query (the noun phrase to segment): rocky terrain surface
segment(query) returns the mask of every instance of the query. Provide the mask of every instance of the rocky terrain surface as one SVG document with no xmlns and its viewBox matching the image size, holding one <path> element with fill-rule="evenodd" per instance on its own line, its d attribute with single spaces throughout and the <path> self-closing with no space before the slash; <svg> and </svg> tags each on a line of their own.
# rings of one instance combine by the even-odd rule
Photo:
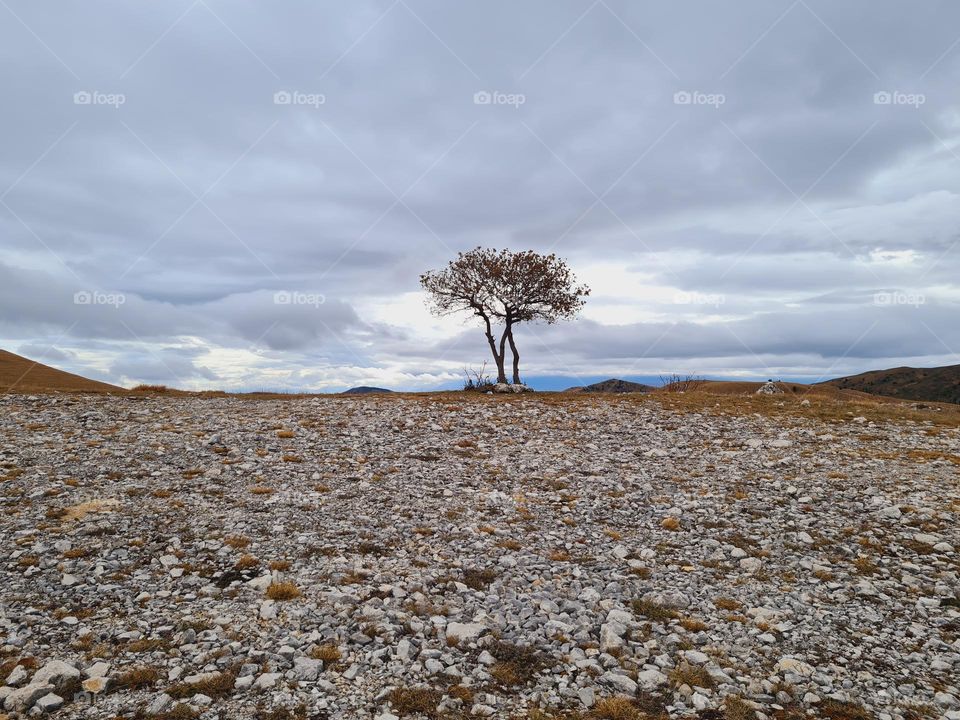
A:
<svg viewBox="0 0 960 720">
<path fill-rule="evenodd" d="M 383 396 L 265 400 L 184 397 L 0 396 L 0 716 L 211 718 L 583 718 L 700 717 L 733 720 L 816 717 L 863 719 L 960 718 L 960 433 L 932 419 L 885 421 L 840 411 L 832 421 L 793 413 L 726 412 L 721 402 L 683 410 L 648 398 L 449 395 L 431 397 Z M 773 408 L 811 402 L 782 397 L 751 400 Z"/>
</svg>

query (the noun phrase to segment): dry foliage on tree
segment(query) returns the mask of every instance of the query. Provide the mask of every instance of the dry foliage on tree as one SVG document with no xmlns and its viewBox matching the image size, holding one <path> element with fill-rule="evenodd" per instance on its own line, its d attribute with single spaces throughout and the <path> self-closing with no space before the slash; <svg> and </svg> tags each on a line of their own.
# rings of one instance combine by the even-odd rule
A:
<svg viewBox="0 0 960 720">
<path fill-rule="evenodd" d="M 513 332 L 514 325 L 523 322 L 541 321 L 550 324 L 575 317 L 591 290 L 584 285 L 578 285 L 572 272 L 565 261 L 552 254 L 544 255 L 531 251 L 514 252 L 506 249 L 499 250 L 479 248 L 460 254 L 443 269 L 424 273 L 420 278 L 421 284 L 430 296 L 433 311 L 440 315 L 469 311 L 482 321 L 486 338 L 497 368 L 497 383 L 506 383 L 505 352 L 508 343 L 513 357 L 513 382 L 520 385 L 519 356 Z M 501 324 L 503 329 L 498 341 L 493 332 Z"/>
</svg>

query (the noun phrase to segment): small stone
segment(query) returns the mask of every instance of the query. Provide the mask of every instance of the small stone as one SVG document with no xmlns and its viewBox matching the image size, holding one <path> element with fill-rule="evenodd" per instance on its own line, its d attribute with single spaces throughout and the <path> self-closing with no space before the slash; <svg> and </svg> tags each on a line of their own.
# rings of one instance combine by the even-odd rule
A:
<svg viewBox="0 0 960 720">
<path fill-rule="evenodd" d="M 104 662 L 97 662 L 84 670 L 83 673 L 84 677 L 89 678 L 93 678 L 106 676 L 110 672 L 111 664 Z"/>
<path fill-rule="evenodd" d="M 480 623 L 464 623 L 452 622 L 447 625 L 446 632 L 446 637 L 448 641 L 455 639 L 462 641 L 469 641 L 477 638 L 487 631 L 487 627 Z"/>
<path fill-rule="evenodd" d="M 161 692 L 151 700 L 146 710 L 147 715 L 158 715 L 164 712 L 172 704 L 172 697 L 165 693 Z"/>
<path fill-rule="evenodd" d="M 25 684 L 29 676 L 29 673 L 25 667 L 17 664 L 7 677 L 6 684 L 12 687 L 19 687 Z"/>
<path fill-rule="evenodd" d="M 52 660 L 39 669 L 32 679 L 31 684 L 38 685 L 51 684 L 58 688 L 63 686 L 69 681 L 79 679 L 81 675 L 80 671 L 74 667 L 60 660 Z"/>
<path fill-rule="evenodd" d="M 650 669 L 642 671 L 637 675 L 637 683 L 643 691 L 651 691 L 669 682 L 668 677 L 657 670 Z"/>
<path fill-rule="evenodd" d="M 84 691 L 94 694 L 100 694 L 106 690 L 109 682 L 108 678 L 100 676 L 86 679 L 81 684 Z"/>
<path fill-rule="evenodd" d="M 586 708 L 590 708 L 595 704 L 596 698 L 594 689 L 591 687 L 586 687 L 578 689 L 578 696 L 581 702 Z"/>
<path fill-rule="evenodd" d="M 39 708 L 44 713 L 48 713 L 57 710 L 63 706 L 64 702 L 63 698 L 53 693 L 50 693 L 37 700 L 35 707 Z"/>
<path fill-rule="evenodd" d="M 253 684 L 254 689 L 263 690 L 272 688 L 276 686 L 282 676 L 280 673 L 264 673 L 259 676 Z"/>
<path fill-rule="evenodd" d="M 633 696 L 636 693 L 638 685 L 628 676 L 608 671 L 599 677 L 599 681 L 611 686 L 620 691 Z"/>
<path fill-rule="evenodd" d="M 294 662 L 293 672 L 297 680 L 302 681 L 313 681 L 317 679 L 322 668 L 322 661 L 310 658 L 297 658 Z"/>
<path fill-rule="evenodd" d="M 784 657 L 777 663 L 776 668 L 777 672 L 782 673 L 791 673 L 805 677 L 810 677 L 814 672 L 814 668 L 808 664 L 792 657 Z"/>
</svg>

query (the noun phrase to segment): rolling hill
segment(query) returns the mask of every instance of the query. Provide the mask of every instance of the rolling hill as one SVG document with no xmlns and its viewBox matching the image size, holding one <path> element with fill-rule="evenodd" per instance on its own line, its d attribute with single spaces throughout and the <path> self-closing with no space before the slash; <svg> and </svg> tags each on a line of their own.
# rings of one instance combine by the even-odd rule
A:
<svg viewBox="0 0 960 720">
<path fill-rule="evenodd" d="M 0 350 L 0 393 L 77 392 L 118 393 L 126 392 L 123 388 L 89 379 L 48 366 L 4 350 Z"/>
<path fill-rule="evenodd" d="M 900 399 L 939 402 L 960 403 L 960 365 L 952 365 L 932 368 L 919 368 L 903 367 L 865 372 L 860 374 L 833 379 L 819 384 L 846 390 L 855 390 L 875 395 L 881 395 Z"/>
<path fill-rule="evenodd" d="M 643 393 L 652 391 L 656 388 L 652 386 L 619 379 L 610 379 L 585 386 L 570 388 L 565 392 L 600 393 L 628 393 L 639 392 Z"/>
</svg>

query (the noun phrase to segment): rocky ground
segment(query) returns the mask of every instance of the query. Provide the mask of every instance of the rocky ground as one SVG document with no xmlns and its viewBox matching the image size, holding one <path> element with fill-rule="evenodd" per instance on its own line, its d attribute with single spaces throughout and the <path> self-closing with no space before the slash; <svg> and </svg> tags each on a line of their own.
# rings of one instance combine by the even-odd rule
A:
<svg viewBox="0 0 960 720">
<path fill-rule="evenodd" d="M 722 405 L 671 409 L 651 398 L 466 397 L 301 398 L 280 400 L 182 397 L 4 396 L 0 398 L 0 713 L 78 718 L 153 717 L 166 718 L 590 718 L 620 720 L 650 716 L 728 718 L 960 718 L 960 499 L 959 430 L 931 420 L 873 420 L 840 411 L 832 422 L 787 412 L 726 413 Z M 798 400 L 769 398 L 771 409 Z"/>
</svg>

